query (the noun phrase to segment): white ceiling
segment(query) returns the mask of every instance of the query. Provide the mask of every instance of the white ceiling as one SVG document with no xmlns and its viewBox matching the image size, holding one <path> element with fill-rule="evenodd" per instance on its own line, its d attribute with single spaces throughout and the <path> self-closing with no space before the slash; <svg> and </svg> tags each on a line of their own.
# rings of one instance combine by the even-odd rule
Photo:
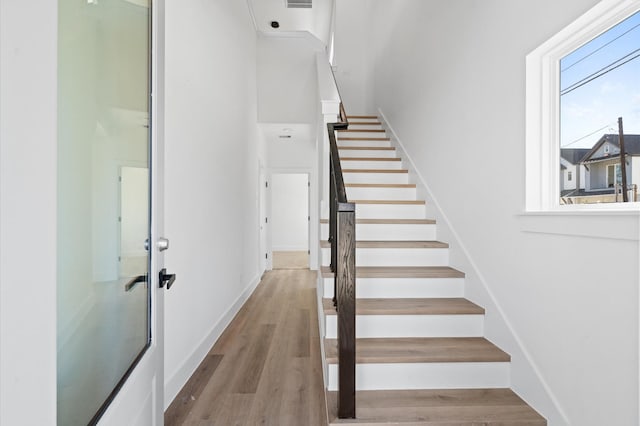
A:
<svg viewBox="0 0 640 426">
<path fill-rule="evenodd" d="M 286 8 L 286 0 L 248 0 L 250 6 L 255 17 L 258 31 L 269 33 L 300 31 L 306 31 L 312 34 L 326 45 L 328 44 L 332 13 L 335 0 L 313 0 L 312 8 L 308 9 L 302 8 Z M 272 21 L 278 21 L 281 26 L 277 29 L 273 29 L 270 25 Z"/>
</svg>

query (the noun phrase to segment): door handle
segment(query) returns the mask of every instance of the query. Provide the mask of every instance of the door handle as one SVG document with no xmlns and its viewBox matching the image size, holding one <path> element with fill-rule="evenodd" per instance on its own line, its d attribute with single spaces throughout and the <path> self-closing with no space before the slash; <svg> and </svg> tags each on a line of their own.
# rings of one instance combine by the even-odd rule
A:
<svg viewBox="0 0 640 426">
<path fill-rule="evenodd" d="M 128 282 L 125 285 L 125 292 L 131 291 L 136 285 L 140 283 L 147 282 L 147 276 L 145 275 L 141 275 L 133 278 Z"/>
<path fill-rule="evenodd" d="M 162 288 L 166 285 L 166 289 L 169 290 L 173 284 L 176 278 L 176 274 L 167 274 L 166 272 L 166 268 L 163 268 L 159 273 L 159 287 Z"/>
</svg>

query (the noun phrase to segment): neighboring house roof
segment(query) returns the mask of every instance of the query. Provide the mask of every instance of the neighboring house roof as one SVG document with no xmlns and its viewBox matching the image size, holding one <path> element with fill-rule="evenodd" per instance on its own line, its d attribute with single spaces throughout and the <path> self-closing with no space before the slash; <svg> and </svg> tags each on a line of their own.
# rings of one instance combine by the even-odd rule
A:
<svg viewBox="0 0 640 426">
<path fill-rule="evenodd" d="M 562 148 L 560 153 L 561 157 L 570 163 L 575 165 L 580 163 L 583 159 L 592 149 L 586 148 Z"/>
<path fill-rule="evenodd" d="M 594 191 L 587 191 L 583 189 L 576 189 L 562 190 L 560 196 L 563 197 L 575 197 L 592 196 L 605 195 L 609 195 L 614 193 L 614 188 L 605 189 Z"/>
<path fill-rule="evenodd" d="M 593 155 L 598 152 L 600 147 L 607 142 L 619 148 L 619 134 L 605 134 L 600 139 L 593 147 L 583 158 L 581 162 L 585 162 L 619 157 L 619 154 L 610 155 L 610 156 L 594 158 Z M 625 151 L 627 155 L 640 155 L 640 135 L 625 134 L 624 137 Z"/>
</svg>

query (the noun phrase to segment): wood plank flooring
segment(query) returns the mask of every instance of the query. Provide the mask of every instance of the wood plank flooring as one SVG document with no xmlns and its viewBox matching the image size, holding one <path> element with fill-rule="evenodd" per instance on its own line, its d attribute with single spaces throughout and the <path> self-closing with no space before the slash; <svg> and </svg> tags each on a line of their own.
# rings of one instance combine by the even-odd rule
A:
<svg viewBox="0 0 640 426">
<path fill-rule="evenodd" d="M 272 251 L 272 269 L 309 269 L 309 255 L 307 251 Z"/>
<path fill-rule="evenodd" d="M 279 270 L 266 273 L 256 290 L 218 340 L 205 359 L 165 413 L 165 424 L 169 426 L 190 425 L 301 425 L 326 426 L 325 394 L 320 356 L 316 293 L 316 272 L 307 270 Z"/>
</svg>

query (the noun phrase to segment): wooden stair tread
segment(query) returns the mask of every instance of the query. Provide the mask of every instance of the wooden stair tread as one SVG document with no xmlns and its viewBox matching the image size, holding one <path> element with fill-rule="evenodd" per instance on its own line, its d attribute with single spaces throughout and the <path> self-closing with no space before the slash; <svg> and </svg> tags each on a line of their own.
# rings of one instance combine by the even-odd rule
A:
<svg viewBox="0 0 640 426">
<path fill-rule="evenodd" d="M 389 137 L 378 138 L 374 137 L 338 137 L 337 142 L 344 141 L 390 141 Z"/>
<path fill-rule="evenodd" d="M 402 161 L 401 158 L 397 157 L 345 157 L 341 157 L 340 160 L 343 161 Z"/>
<path fill-rule="evenodd" d="M 342 169 L 343 174 L 346 173 L 398 173 L 402 174 L 403 173 L 408 173 L 408 169 Z"/>
<path fill-rule="evenodd" d="M 338 150 L 340 151 L 349 150 L 353 150 L 360 151 L 364 150 L 385 151 L 393 151 L 397 149 L 394 147 L 380 147 L 374 146 L 370 147 L 356 146 L 338 146 Z"/>
<path fill-rule="evenodd" d="M 387 224 L 392 224 L 415 225 L 428 225 L 434 224 L 437 222 L 432 219 L 366 219 L 356 219 L 356 224 L 378 224 L 382 225 Z M 329 223 L 328 219 L 321 219 L 319 223 L 325 224 Z M 349 186 L 350 184 L 344 185 Z M 357 183 L 353 185 L 358 185 Z"/>
<path fill-rule="evenodd" d="M 365 122 L 355 121 L 350 121 L 349 124 L 349 126 L 359 125 L 374 126 L 380 126 L 382 123 L 378 121 Z"/>
<path fill-rule="evenodd" d="M 356 266 L 356 276 L 362 278 L 465 278 L 464 273 L 448 266 L 360 266 Z M 321 273 L 324 278 L 330 278 L 334 275 L 328 266 L 321 266 Z"/>
<path fill-rule="evenodd" d="M 451 389 L 437 390 L 390 390 L 358 391 L 356 395 L 357 419 L 337 419 L 337 391 L 327 391 L 330 424 L 362 424 L 377 425 L 392 424 L 434 426 L 469 426 L 473 425 L 494 426 L 546 426 L 546 420 L 510 389 Z"/>
<path fill-rule="evenodd" d="M 470 362 L 510 362 L 510 356 L 489 341 L 482 337 L 434 338 L 401 338 L 356 338 L 356 363 L 447 363 Z M 337 339 L 325 339 L 325 350 L 327 363 L 337 364 L 338 360 L 337 347 Z"/>
<path fill-rule="evenodd" d="M 351 200 L 349 201 L 356 204 L 370 204 L 391 205 L 395 204 L 402 205 L 422 205 L 426 204 L 424 200 Z"/>
<path fill-rule="evenodd" d="M 351 184 L 345 184 L 345 187 L 362 188 L 416 188 L 416 184 L 367 184 L 353 183 Z"/>
<path fill-rule="evenodd" d="M 368 132 L 379 133 L 383 133 L 386 131 L 383 129 L 344 129 L 342 130 L 338 130 L 338 133 L 351 133 Z"/>
<path fill-rule="evenodd" d="M 378 119 L 378 116 L 374 115 L 347 115 L 347 119 Z"/>
<path fill-rule="evenodd" d="M 385 298 L 383 299 L 375 298 L 369 299 L 356 299 L 356 315 L 483 315 L 485 312 L 483 308 L 463 298 Z M 324 313 L 328 315 L 335 315 L 336 311 L 332 299 L 323 299 L 323 305 Z"/>
<path fill-rule="evenodd" d="M 394 248 L 398 249 L 421 248 L 447 248 L 449 247 L 448 243 L 437 241 L 356 241 L 356 248 Z M 330 248 L 330 242 L 322 240 L 320 244 L 322 248 Z"/>
</svg>

